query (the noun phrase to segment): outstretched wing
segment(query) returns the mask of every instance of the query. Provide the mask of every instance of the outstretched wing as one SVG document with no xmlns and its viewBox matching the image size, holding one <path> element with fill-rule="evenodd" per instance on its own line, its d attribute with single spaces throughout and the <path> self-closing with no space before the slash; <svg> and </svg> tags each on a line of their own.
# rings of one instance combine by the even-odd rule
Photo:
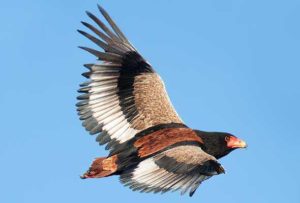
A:
<svg viewBox="0 0 300 203">
<path fill-rule="evenodd" d="M 217 161 L 214 157 L 204 152 L 199 146 L 186 145 L 184 146 L 178 146 L 160 153 L 139 163 L 137 167 L 131 170 L 126 172 L 120 176 L 121 182 L 135 191 L 146 192 L 163 193 L 169 191 L 174 191 L 181 190 L 181 194 L 185 194 L 188 190 L 191 197 L 201 183 L 214 175 L 224 173 L 224 169 Z"/>
<path fill-rule="evenodd" d="M 96 56 L 102 63 L 96 64 L 87 64 L 84 65 L 90 70 L 82 75 L 90 80 L 80 85 L 79 93 L 84 93 L 77 97 L 81 101 L 77 103 L 77 109 L 84 126 L 91 134 L 99 134 L 96 140 L 101 144 L 109 143 L 105 149 L 109 149 L 134 137 L 136 133 L 159 124 L 176 123 L 182 123 L 182 121 L 174 109 L 167 94 L 162 80 L 147 61 L 142 57 L 130 43 L 103 8 L 98 6 L 100 11 L 111 27 L 110 29 L 94 15 L 88 12 L 87 15 L 96 23 L 99 28 L 85 22 L 81 22 L 98 36 L 96 37 L 80 30 L 78 31 L 105 51 L 100 51 L 84 47 L 80 47 Z"/>
</svg>

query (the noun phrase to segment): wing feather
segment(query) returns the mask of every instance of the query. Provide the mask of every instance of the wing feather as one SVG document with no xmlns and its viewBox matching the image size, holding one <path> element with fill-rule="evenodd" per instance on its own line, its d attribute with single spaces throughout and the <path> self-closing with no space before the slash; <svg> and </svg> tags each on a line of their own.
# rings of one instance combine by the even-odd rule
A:
<svg viewBox="0 0 300 203">
<path fill-rule="evenodd" d="M 171 103 L 161 79 L 146 60 L 141 56 L 131 44 L 120 29 L 104 9 L 98 6 L 99 10 L 110 26 L 107 26 L 93 14 L 89 12 L 86 13 L 98 27 L 82 21 L 83 25 L 93 32 L 96 36 L 81 30 L 77 31 L 90 40 L 103 50 L 103 51 L 87 47 L 79 47 L 97 57 L 103 63 L 95 64 L 91 63 L 83 65 L 90 71 L 81 74 L 89 80 L 81 84 L 78 92 L 82 94 L 76 98 L 80 101 L 76 104 L 78 113 L 80 118 L 83 122 L 83 126 L 92 134 L 98 134 L 96 140 L 101 144 L 107 144 L 106 148 L 110 149 L 118 147 L 119 145 L 133 138 L 137 133 L 149 128 L 160 124 L 177 123 L 182 123 L 182 121 L 174 109 Z"/>
<path fill-rule="evenodd" d="M 134 168 L 121 174 L 120 179 L 123 184 L 130 187 L 133 190 L 137 190 L 141 192 L 146 192 L 163 193 L 169 191 L 175 191 L 180 190 L 182 195 L 189 191 L 190 196 L 192 196 L 201 183 L 214 175 L 217 175 L 225 171 L 224 170 L 214 157 L 204 152 L 199 146 L 191 145 L 183 145 L 168 149 L 152 157 L 147 158 L 141 162 Z"/>
</svg>

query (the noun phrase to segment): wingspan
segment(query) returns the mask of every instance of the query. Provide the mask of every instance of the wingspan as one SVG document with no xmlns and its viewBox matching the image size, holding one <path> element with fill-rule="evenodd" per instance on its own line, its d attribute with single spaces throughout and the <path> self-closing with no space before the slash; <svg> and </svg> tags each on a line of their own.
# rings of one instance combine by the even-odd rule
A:
<svg viewBox="0 0 300 203">
<path fill-rule="evenodd" d="M 108 27 L 94 15 L 88 12 L 87 15 L 96 23 L 99 28 L 85 22 L 82 24 L 90 29 L 97 37 L 80 30 L 78 31 L 105 51 L 100 51 L 85 47 L 80 47 L 96 56 L 103 63 L 95 64 L 84 65 L 90 70 L 82 75 L 89 79 L 89 80 L 79 86 L 82 87 L 78 90 L 81 94 L 78 98 L 77 109 L 84 126 L 91 134 L 99 134 L 96 140 L 101 144 L 107 144 L 106 149 L 112 149 L 119 144 L 131 139 L 139 132 L 156 125 L 168 123 L 183 123 L 173 107 L 167 94 L 162 80 L 147 61 L 142 57 L 132 45 L 103 8 L 98 8 L 113 30 Z"/>
<path fill-rule="evenodd" d="M 135 191 L 136 190 L 143 192 L 163 193 L 169 191 L 174 191 L 181 190 L 181 195 L 189 191 L 189 195 L 192 196 L 201 183 L 214 175 L 217 175 L 224 172 L 223 168 L 214 157 L 206 153 L 198 146 L 187 145 L 185 146 L 178 146 L 160 153 L 152 157 L 146 159 L 138 164 L 136 168 L 126 172 L 120 176 L 121 182 Z"/>
</svg>

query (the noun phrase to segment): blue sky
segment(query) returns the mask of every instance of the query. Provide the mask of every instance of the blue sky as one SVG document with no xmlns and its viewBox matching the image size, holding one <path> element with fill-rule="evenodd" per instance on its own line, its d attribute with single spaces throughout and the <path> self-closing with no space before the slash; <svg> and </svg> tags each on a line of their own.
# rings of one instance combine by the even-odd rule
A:
<svg viewBox="0 0 300 203">
<path fill-rule="evenodd" d="M 299 56 L 300 50 L 299 1 L 254 0 L 250 1 L 241 0 L 181 1 L 164 0 L 155 2 L 134 0 L 120 1 L 111 0 L 95 1 L 43 1 L 26 0 L 2 2 L 0 10 L 1 30 L 0 34 L 1 72 L 1 126 L 0 159 L 1 167 L 0 202 L 32 203 L 41 202 L 141 202 L 145 203 L 162 202 L 244 202 L 283 202 L 296 203 L 300 202 L 300 154 L 299 150 L 300 138 L 299 122 L 300 108 L 300 63 Z M 173 193 L 163 195 L 143 194 L 132 192 L 120 184 L 117 177 L 92 180 L 82 180 L 78 177 L 85 171 L 94 157 L 103 156 L 107 154 L 82 127 L 75 110 L 78 84 L 85 80 L 80 74 L 85 70 L 81 64 L 95 62 L 93 57 L 77 48 L 78 45 L 92 45 L 75 31 L 79 28 L 83 29 L 80 20 L 88 20 L 83 11 L 88 10 L 97 12 L 96 3 L 101 4 L 111 15 L 137 49 L 145 56 L 160 74 L 164 80 L 171 99 L 178 112 L 186 123 L 191 127 L 209 131 L 223 131 L 230 132 L 247 141 L 249 146 L 247 150 L 237 150 L 221 160 L 228 173 L 213 178 L 203 183 L 192 198 Z"/>
</svg>

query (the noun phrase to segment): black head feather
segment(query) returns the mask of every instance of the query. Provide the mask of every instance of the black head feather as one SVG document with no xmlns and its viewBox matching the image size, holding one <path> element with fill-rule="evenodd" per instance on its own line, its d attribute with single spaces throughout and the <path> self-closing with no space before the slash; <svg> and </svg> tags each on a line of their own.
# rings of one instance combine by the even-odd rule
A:
<svg viewBox="0 0 300 203">
<path fill-rule="evenodd" d="M 231 148 L 227 146 L 227 141 L 225 140 L 229 137 L 235 137 L 229 133 L 219 132 L 208 132 L 196 130 L 195 131 L 199 137 L 203 140 L 204 144 L 203 146 L 203 150 L 207 153 L 217 158 L 218 159 L 223 157 L 224 156 L 225 156 L 236 148 Z"/>
</svg>

